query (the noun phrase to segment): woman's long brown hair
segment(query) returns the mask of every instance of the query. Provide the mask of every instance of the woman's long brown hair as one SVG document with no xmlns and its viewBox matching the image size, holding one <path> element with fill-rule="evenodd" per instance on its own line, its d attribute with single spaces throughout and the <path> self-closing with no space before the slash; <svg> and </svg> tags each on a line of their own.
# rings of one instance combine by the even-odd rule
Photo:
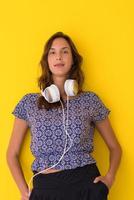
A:
<svg viewBox="0 0 134 200">
<path fill-rule="evenodd" d="M 48 54 L 50 49 L 53 42 L 56 38 L 62 38 L 66 40 L 70 46 L 72 54 L 73 60 L 73 64 L 69 73 L 68 74 L 68 79 L 74 79 L 77 81 L 78 85 L 78 94 L 82 92 L 82 88 L 84 80 L 84 75 L 81 69 L 81 67 L 83 59 L 81 55 L 78 52 L 73 42 L 70 37 L 62 32 L 57 32 L 51 36 L 47 41 L 44 47 L 44 51 L 40 61 L 40 63 L 42 71 L 41 75 L 38 79 L 38 85 L 40 89 L 40 90 L 44 90 L 44 89 L 52 84 L 53 84 L 52 75 L 51 71 L 49 70 L 48 59 Z M 44 108 L 48 110 L 50 108 L 55 108 L 61 106 L 61 105 L 60 101 L 55 103 L 48 103 L 42 95 L 38 98 L 38 108 L 40 109 Z M 61 99 L 62 101 L 62 96 Z"/>
</svg>

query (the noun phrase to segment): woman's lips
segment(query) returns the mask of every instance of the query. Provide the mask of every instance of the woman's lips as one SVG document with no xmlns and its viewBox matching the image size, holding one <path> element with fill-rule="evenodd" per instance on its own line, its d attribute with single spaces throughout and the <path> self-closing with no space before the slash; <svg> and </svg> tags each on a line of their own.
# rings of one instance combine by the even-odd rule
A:
<svg viewBox="0 0 134 200">
<path fill-rule="evenodd" d="M 53 66 L 57 67 L 63 67 L 65 65 L 63 64 L 57 64 Z"/>
</svg>

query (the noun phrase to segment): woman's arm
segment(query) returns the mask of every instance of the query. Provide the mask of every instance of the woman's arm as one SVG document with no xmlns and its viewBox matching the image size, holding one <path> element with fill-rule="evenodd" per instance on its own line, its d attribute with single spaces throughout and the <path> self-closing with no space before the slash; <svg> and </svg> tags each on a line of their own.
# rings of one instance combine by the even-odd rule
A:
<svg viewBox="0 0 134 200">
<path fill-rule="evenodd" d="M 100 180 L 104 181 L 109 188 L 111 187 L 115 178 L 116 174 L 117 171 L 121 160 L 122 150 L 120 145 L 116 137 L 113 129 L 110 122 L 109 118 L 107 117 L 106 119 L 96 122 L 96 127 L 99 132 L 104 140 L 106 144 L 108 147 L 110 153 L 110 157 L 109 162 L 110 160 L 109 167 L 108 171 L 104 177 L 101 176 L 96 178 L 94 181 L 94 182 L 98 182 Z"/>
<path fill-rule="evenodd" d="M 8 165 L 12 175 L 19 189 L 23 200 L 28 199 L 27 197 L 28 191 L 27 183 L 26 183 L 22 170 L 19 160 L 19 154 L 21 145 L 23 141 L 23 140 L 28 128 L 28 125 L 26 121 L 22 119 L 20 119 L 16 117 L 14 121 L 14 124 L 11 136 L 8 147 L 6 154 L 7 162 Z"/>
</svg>

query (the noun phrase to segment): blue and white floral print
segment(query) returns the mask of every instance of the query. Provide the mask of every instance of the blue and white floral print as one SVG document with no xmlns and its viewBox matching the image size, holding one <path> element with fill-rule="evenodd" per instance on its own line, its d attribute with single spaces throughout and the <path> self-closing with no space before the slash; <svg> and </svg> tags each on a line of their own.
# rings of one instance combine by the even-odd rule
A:
<svg viewBox="0 0 134 200">
<path fill-rule="evenodd" d="M 63 153 L 64 148 L 66 139 L 66 135 L 64 130 L 63 121 L 63 117 L 62 106 L 58 108 L 53 108 L 48 110 L 44 109 L 38 109 L 37 100 L 41 94 L 39 93 L 28 93 L 22 97 L 22 98 L 15 107 L 12 113 L 17 117 L 27 121 L 30 129 L 31 137 L 31 146 L 30 144 L 31 151 L 35 158 L 33 162 L 31 167 L 33 171 L 40 171 L 52 166 L 53 165 L 58 162 Z M 93 139 L 95 127 L 95 123 L 102 120 L 106 118 L 110 111 L 105 105 L 100 98 L 95 92 L 91 91 L 85 91 L 78 95 L 74 98 L 69 100 L 68 119 L 68 126 L 67 131 L 73 141 L 72 147 L 66 153 L 63 158 L 55 168 L 56 169 L 64 170 L 65 169 L 70 169 L 86 165 L 87 164 L 95 163 L 96 161 L 91 155 L 90 153 L 93 152 Z M 65 119 L 67 119 L 67 100 L 64 100 L 65 106 L 64 104 Z M 68 137 L 67 149 L 70 145 L 70 141 Z"/>
</svg>

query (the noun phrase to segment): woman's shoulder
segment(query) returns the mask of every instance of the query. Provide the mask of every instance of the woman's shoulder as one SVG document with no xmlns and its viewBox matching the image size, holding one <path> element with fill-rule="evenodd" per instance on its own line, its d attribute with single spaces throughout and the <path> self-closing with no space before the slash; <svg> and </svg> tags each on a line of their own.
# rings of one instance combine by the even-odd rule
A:
<svg viewBox="0 0 134 200">
<path fill-rule="evenodd" d="M 95 92 L 97 91 L 89 90 L 84 90 L 83 92 L 84 96 L 86 96 L 90 98 L 96 97 L 100 96 Z"/>
<path fill-rule="evenodd" d="M 41 95 L 41 93 L 37 92 L 28 92 L 30 93 L 25 93 L 24 96 L 28 98 L 37 97 Z"/>
<path fill-rule="evenodd" d="M 42 93 L 36 92 L 28 92 L 30 93 L 26 93 L 23 95 L 22 96 L 20 100 L 20 101 L 27 102 L 32 101 L 36 101 L 41 94 Z"/>
</svg>

